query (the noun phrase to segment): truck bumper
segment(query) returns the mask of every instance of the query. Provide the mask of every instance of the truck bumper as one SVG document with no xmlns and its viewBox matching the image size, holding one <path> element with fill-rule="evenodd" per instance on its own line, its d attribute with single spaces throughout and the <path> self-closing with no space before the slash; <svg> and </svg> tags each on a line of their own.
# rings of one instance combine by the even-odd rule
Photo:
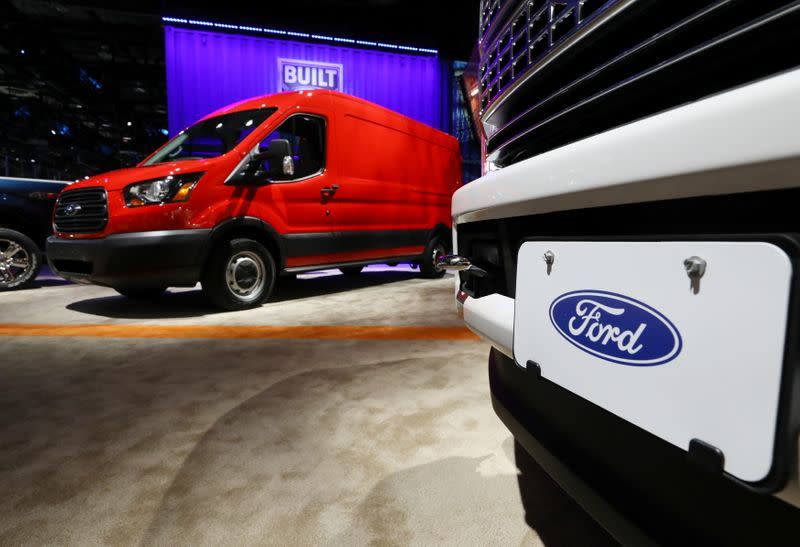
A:
<svg viewBox="0 0 800 547">
<path fill-rule="evenodd" d="M 190 230 L 158 231 L 117 234 L 98 239 L 65 239 L 50 237 L 47 241 L 47 256 L 51 269 L 60 276 L 79 283 L 92 283 L 117 288 L 193 286 L 199 281 L 211 234 L 211 229 L 194 229 Z"/>
<path fill-rule="evenodd" d="M 689 460 L 685 452 L 516 364 L 511 358 L 493 348 L 489 360 L 489 377 L 494 410 L 517 440 L 554 479 L 569 494 L 622 544 L 643 544 L 652 542 L 677 545 L 690 536 L 695 541 L 708 544 L 785 544 L 796 539 L 800 531 L 800 511 L 774 496 L 750 491 L 719 474 L 712 473 Z"/>
</svg>

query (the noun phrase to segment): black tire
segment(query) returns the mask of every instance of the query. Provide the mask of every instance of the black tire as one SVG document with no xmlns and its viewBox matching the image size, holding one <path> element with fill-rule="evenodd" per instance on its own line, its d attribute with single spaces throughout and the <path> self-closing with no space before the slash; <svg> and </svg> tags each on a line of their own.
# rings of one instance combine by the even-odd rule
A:
<svg viewBox="0 0 800 547">
<path fill-rule="evenodd" d="M 0 291 L 20 289 L 28 287 L 35 279 L 41 268 L 41 253 L 37 245 L 27 236 L 15 230 L 0 228 Z"/>
<path fill-rule="evenodd" d="M 234 311 L 258 307 L 268 299 L 273 291 L 277 275 L 275 262 L 269 251 L 260 243 L 252 239 L 239 238 L 220 244 L 212 253 L 202 275 L 201 282 L 204 293 L 214 305 L 225 310 Z"/>
<path fill-rule="evenodd" d="M 365 266 L 345 266 L 338 268 L 344 276 L 356 276 L 360 274 Z"/>
<path fill-rule="evenodd" d="M 136 288 L 116 288 L 115 290 L 120 294 L 130 299 L 143 300 L 155 299 L 166 291 L 166 287 L 138 287 Z"/>
<path fill-rule="evenodd" d="M 443 277 L 445 272 L 437 270 L 435 266 L 436 259 L 441 255 L 447 253 L 448 247 L 446 243 L 440 238 L 435 236 L 430 241 L 426 247 L 419 264 L 421 276 L 424 278 L 434 279 Z"/>
</svg>

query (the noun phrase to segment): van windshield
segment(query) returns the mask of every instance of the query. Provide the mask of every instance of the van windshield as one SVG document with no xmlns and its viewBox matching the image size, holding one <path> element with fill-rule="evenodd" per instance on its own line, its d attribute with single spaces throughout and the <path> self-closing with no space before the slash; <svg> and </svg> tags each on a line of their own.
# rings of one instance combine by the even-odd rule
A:
<svg viewBox="0 0 800 547">
<path fill-rule="evenodd" d="M 228 152 L 243 140 L 277 110 L 276 108 L 263 108 L 259 109 L 241 111 L 205 119 L 200 121 L 179 133 L 142 165 L 146 166 L 169 162 L 208 159 L 222 155 Z"/>
</svg>

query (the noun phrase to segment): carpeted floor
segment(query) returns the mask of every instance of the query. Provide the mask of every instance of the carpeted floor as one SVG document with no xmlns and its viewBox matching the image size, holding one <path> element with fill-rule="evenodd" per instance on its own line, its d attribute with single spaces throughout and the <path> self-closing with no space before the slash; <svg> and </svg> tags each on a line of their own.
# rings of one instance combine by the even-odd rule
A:
<svg viewBox="0 0 800 547">
<path fill-rule="evenodd" d="M 440 343 L 367 342 L 215 341 L 211 343 L 115 341 L 60 340 L 61 357 L 54 363 L 47 344 L 35 339 L 4 340 L 5 351 L 24 356 L 15 363 L 16 378 L 5 365 L 0 421 L 0 480 L 6 494 L 0 498 L 0 544 L 29 543 L 186 545 L 255 544 L 389 544 L 474 543 L 481 537 L 509 546 L 534 537 L 525 526 L 517 494 L 512 442 L 491 411 L 484 383 L 485 346 L 480 343 Z M 303 355 L 305 366 L 299 369 L 296 354 Z"/>
<path fill-rule="evenodd" d="M 605 542 L 600 530 L 546 479 L 535 485 L 546 515 L 538 532 L 527 525 L 519 494 L 512 438 L 491 409 L 486 374 L 487 346 L 482 342 L 459 340 L 320 340 L 73 338 L 12 336 L 0 340 L 0 545 L 539 545 L 545 537 L 550 545 Z M 459 325 L 452 315 L 452 281 L 422 281 L 403 274 L 388 284 L 365 281 L 344 291 L 327 289 L 336 281 L 324 280 L 322 289 L 303 292 L 247 314 L 206 314 L 197 292 L 177 292 L 146 308 L 94 287 L 46 286 L 25 295 L 0 295 L 0 324 L 22 317 L 26 323 L 99 323 L 129 323 L 131 329 L 148 329 L 145 323 L 238 324 L 257 324 L 396 324 Z"/>
</svg>

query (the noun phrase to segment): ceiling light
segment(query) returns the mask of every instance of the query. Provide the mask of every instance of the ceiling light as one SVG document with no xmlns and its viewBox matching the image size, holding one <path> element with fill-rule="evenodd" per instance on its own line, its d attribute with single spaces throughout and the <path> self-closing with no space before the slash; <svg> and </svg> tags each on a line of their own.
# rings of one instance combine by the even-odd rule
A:
<svg viewBox="0 0 800 547">
<path fill-rule="evenodd" d="M 398 50 L 438 55 L 438 50 L 434 49 L 392 44 L 390 43 L 359 40 L 325 35 L 313 34 L 291 31 L 229 24 L 198 20 L 162 16 L 162 21 L 166 23 L 175 23 L 190 26 L 212 27 L 230 30 L 235 30 L 296 37 L 303 38 L 309 38 L 322 41 L 331 42 L 364 45 L 394 50 Z"/>
</svg>

